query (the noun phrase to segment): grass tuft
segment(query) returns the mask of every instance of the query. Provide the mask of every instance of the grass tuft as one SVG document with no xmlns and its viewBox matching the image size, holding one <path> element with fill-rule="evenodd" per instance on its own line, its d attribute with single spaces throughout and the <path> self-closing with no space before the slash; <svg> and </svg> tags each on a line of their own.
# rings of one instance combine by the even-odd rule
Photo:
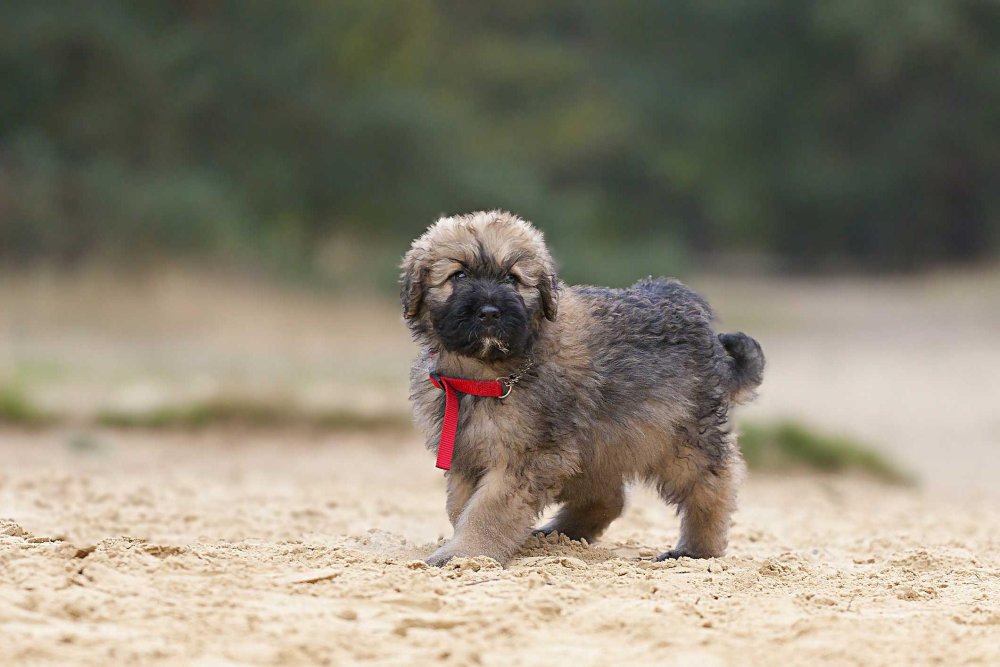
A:
<svg viewBox="0 0 1000 667">
<path fill-rule="evenodd" d="M 789 421 L 767 424 L 750 424 L 743 427 L 739 442 L 749 468 L 770 471 L 800 468 L 833 473 L 860 472 L 894 484 L 913 484 L 915 479 L 873 449 L 850 438 L 819 433 L 801 424 Z"/>
<path fill-rule="evenodd" d="M 99 425 L 120 428 L 170 429 L 195 429 L 216 426 L 237 426 L 263 428 L 306 427 L 328 430 L 373 430 L 410 428 L 411 422 L 408 415 L 392 413 L 372 414 L 343 409 L 308 411 L 286 402 L 235 398 L 229 397 L 203 401 L 187 405 L 158 407 L 144 412 L 106 410 L 99 413 L 95 419 Z"/>
<path fill-rule="evenodd" d="M 99 426 L 133 429 L 200 429 L 218 426 L 235 426 L 249 428 L 309 428 L 327 431 L 366 431 L 387 430 L 404 431 L 413 428 L 409 414 L 400 412 L 370 413 L 349 409 L 308 410 L 288 401 L 233 397 L 229 396 L 182 405 L 163 406 L 143 411 L 103 410 L 88 421 Z M 831 473 L 858 472 L 896 484 L 913 484 L 913 477 L 871 448 L 850 438 L 821 433 L 794 421 L 771 422 L 744 425 L 739 441 L 745 459 L 752 470 L 779 471 L 798 468 Z M 0 386 L 0 424 L 33 427 L 49 426 L 66 420 L 36 407 L 25 393 L 15 385 Z"/>
<path fill-rule="evenodd" d="M 24 426 L 43 426 L 49 424 L 52 420 L 51 416 L 35 406 L 24 392 L 16 386 L 10 385 L 0 388 L 0 424 Z"/>
</svg>

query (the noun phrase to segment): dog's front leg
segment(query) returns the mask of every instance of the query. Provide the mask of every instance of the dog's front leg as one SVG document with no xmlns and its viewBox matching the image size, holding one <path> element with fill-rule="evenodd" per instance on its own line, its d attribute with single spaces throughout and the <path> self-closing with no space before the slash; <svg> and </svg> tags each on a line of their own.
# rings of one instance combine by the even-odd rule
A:
<svg viewBox="0 0 1000 667">
<path fill-rule="evenodd" d="M 452 471 L 447 474 L 447 492 L 446 511 L 453 528 L 457 527 L 458 522 L 476 489 L 477 482 L 474 478 Z"/>
<path fill-rule="evenodd" d="M 454 557 L 488 556 L 503 564 L 517 551 L 530 534 L 535 521 L 544 504 L 541 492 L 533 490 L 539 488 L 521 475 L 515 475 L 506 470 L 498 469 L 489 472 L 482 478 L 458 519 L 452 539 L 438 549 L 427 559 L 427 563 L 436 566 L 442 566 Z"/>
</svg>

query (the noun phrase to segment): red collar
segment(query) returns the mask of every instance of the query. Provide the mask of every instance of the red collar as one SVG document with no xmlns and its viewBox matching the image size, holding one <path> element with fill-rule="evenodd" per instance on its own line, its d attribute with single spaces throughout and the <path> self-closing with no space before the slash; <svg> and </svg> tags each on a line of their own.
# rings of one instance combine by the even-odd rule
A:
<svg viewBox="0 0 1000 667">
<path fill-rule="evenodd" d="M 446 401 L 444 416 L 438 449 L 436 467 L 446 471 L 450 469 L 452 457 L 457 431 L 460 401 L 457 393 L 467 394 L 484 397 L 506 398 L 513 386 L 513 382 L 498 379 L 491 381 L 479 381 L 447 377 L 432 372 L 428 377 L 434 386 L 445 391 Z"/>
</svg>

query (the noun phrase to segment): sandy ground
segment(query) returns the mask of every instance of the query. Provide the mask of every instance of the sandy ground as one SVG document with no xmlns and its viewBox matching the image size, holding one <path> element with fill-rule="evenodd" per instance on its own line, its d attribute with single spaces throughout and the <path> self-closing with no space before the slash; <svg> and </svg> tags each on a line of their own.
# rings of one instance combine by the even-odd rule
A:
<svg viewBox="0 0 1000 667">
<path fill-rule="evenodd" d="M 460 561 L 443 570 L 425 568 L 421 561 L 450 530 L 444 512 L 444 481 L 412 433 L 354 435 L 218 430 L 199 433 L 96 432 L 80 425 L 102 408 L 144 410 L 229 395 L 289 399 L 309 408 L 399 413 L 407 410 L 405 376 L 413 350 L 391 297 L 352 298 L 284 288 L 253 279 L 164 268 L 144 274 L 0 274 L 0 387 L 13 386 L 42 407 L 70 418 L 79 428 L 33 432 L 0 428 L 0 665 L 147 664 L 617 665 L 810 664 L 1000 664 L 1000 345 L 1000 270 L 894 279 L 805 281 L 708 278 L 690 281 L 716 304 L 725 330 L 748 330 L 762 341 L 770 362 L 760 401 L 740 414 L 745 420 L 787 419 L 862 439 L 920 477 L 920 489 L 887 487 L 857 478 L 752 476 L 746 488 L 727 558 L 658 564 L 649 560 L 676 538 L 677 519 L 648 492 L 637 489 L 626 514 L 599 543 L 533 542 L 505 569 L 489 561 Z"/>
<path fill-rule="evenodd" d="M 752 476 L 734 525 L 730 555 L 717 560 L 654 563 L 649 558 L 673 542 L 678 521 L 647 492 L 636 490 L 626 514 L 597 545 L 533 539 L 506 569 L 489 560 L 461 560 L 443 569 L 428 568 L 420 561 L 449 530 L 443 511 L 444 486 L 440 472 L 412 436 L 334 436 L 287 432 L 263 434 L 222 431 L 187 434 L 0 432 L 0 641 L 3 665 L 135 664 L 630 665 L 800 664 L 827 665 L 1000 664 L 1000 507 L 995 496 L 943 497 L 851 478 Z"/>
</svg>

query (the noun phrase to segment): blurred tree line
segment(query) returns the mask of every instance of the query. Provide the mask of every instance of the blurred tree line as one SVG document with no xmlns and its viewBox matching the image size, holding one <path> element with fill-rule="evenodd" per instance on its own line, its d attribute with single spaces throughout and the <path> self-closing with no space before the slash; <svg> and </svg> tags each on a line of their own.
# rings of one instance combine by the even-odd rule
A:
<svg viewBox="0 0 1000 667">
<path fill-rule="evenodd" d="M 153 253 L 248 254 L 282 263 L 350 263 L 356 248 L 385 247 L 394 261 L 407 241 L 440 213 L 498 207 L 513 209 L 547 228 L 569 267 L 602 263 L 614 248 L 644 267 L 645 258 L 749 253 L 778 258 L 785 267 L 909 268 L 995 256 L 1000 242 L 1000 6 L 995 0 L 757 0 L 587 1 L 383 0 L 293 1 L 155 0 L 64 2 L 5 0 L 0 5 L 0 259 L 73 259 Z"/>
</svg>

